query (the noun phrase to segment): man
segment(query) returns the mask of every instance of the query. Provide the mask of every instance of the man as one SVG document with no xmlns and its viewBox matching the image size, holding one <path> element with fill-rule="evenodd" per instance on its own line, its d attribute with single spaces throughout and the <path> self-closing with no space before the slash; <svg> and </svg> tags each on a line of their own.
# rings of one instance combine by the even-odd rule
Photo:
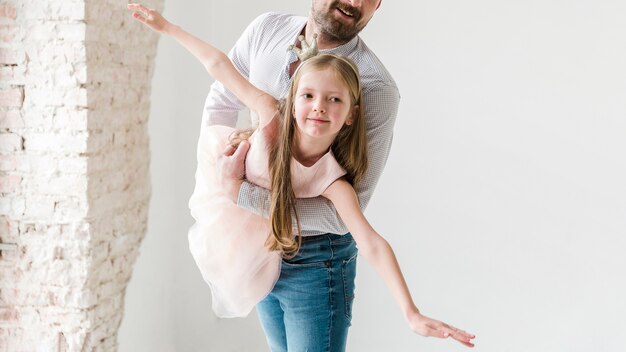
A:
<svg viewBox="0 0 626 352">
<path fill-rule="evenodd" d="M 297 55 L 286 48 L 291 45 L 301 46 L 297 36 L 303 34 L 309 43 L 317 33 L 317 44 L 321 51 L 350 57 L 357 64 L 361 76 L 368 145 L 368 169 L 362 181 L 354 186 L 362 208 L 366 207 L 386 162 L 391 145 L 393 128 L 400 98 L 395 82 L 379 60 L 358 36 L 380 6 L 381 0 L 313 0 L 308 18 L 272 13 L 261 15 L 250 24 L 229 54 L 237 69 L 256 86 L 278 98 L 286 96 L 292 75 L 299 63 Z M 296 298 L 292 293 L 299 282 L 282 282 L 289 271 L 294 269 L 293 265 L 283 263 L 283 273 L 278 283 L 287 294 L 274 291 L 256 307 L 272 351 L 301 350 L 317 351 L 326 348 L 332 351 L 344 351 L 351 318 L 352 300 L 354 296 L 355 254 L 351 259 L 331 258 L 339 261 L 338 272 L 330 272 L 337 267 L 329 262 L 327 269 L 322 268 L 322 279 L 314 273 L 302 269 L 291 276 L 297 280 L 321 281 L 340 280 L 331 284 L 327 298 L 314 297 L 308 300 L 305 296 L 312 288 L 298 286 Z M 229 147 L 216 166 L 221 169 L 222 183 L 234 202 L 241 207 L 257 213 L 262 209 L 269 209 L 270 192 L 244 180 L 244 159 L 249 144 L 241 143 L 237 150 Z M 323 197 L 298 199 L 297 208 L 303 238 L 314 239 L 318 237 L 344 235 L 349 231 L 337 216 L 331 202 Z M 237 114 L 244 106 L 217 81 L 212 87 L 205 104 L 202 124 L 216 124 L 236 126 Z M 312 302 L 323 304 L 330 302 L 330 306 L 314 306 Z M 322 313 L 320 319 L 308 318 Z"/>
<path fill-rule="evenodd" d="M 259 88 L 279 98 L 286 95 L 291 75 L 299 63 L 297 56 L 286 48 L 292 44 L 300 46 L 297 36 L 303 33 L 309 43 L 314 33 L 318 33 L 317 42 L 321 52 L 333 53 L 350 57 L 358 66 L 362 80 L 369 155 L 369 167 L 364 180 L 355 186 L 362 209 L 366 207 L 385 165 L 391 145 L 393 128 L 400 98 L 395 82 L 378 59 L 357 35 L 364 28 L 380 5 L 381 0 L 346 1 L 334 0 L 313 0 L 309 18 L 275 14 L 265 14 L 256 19 L 246 30 L 229 54 L 237 69 Z M 248 147 L 245 143 L 236 151 L 230 149 L 224 153 L 229 156 L 221 160 L 222 183 L 239 206 L 258 213 L 260 208 L 259 204 L 268 204 L 270 192 L 241 179 L 245 172 L 243 162 Z M 299 199 L 298 213 L 303 237 L 327 233 L 344 234 L 347 230 L 328 201 L 323 198 Z M 217 81 L 211 88 L 204 107 L 203 123 L 236 126 L 237 112 L 245 107 Z"/>
</svg>

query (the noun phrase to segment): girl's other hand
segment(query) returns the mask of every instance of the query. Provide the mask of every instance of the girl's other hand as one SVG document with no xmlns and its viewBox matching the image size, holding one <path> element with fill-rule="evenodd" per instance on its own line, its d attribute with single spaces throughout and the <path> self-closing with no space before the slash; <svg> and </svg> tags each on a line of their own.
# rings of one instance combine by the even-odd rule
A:
<svg viewBox="0 0 626 352">
<path fill-rule="evenodd" d="M 407 318 L 410 326 L 413 331 L 423 336 L 429 337 L 429 336 L 441 338 L 446 338 L 450 337 L 469 347 L 474 347 L 474 344 L 470 341 L 476 336 L 437 320 L 425 316 L 420 313 L 414 313 Z"/>
<path fill-rule="evenodd" d="M 155 31 L 160 33 L 164 33 L 168 28 L 171 24 L 162 16 L 156 11 L 148 8 L 140 4 L 134 3 L 129 3 L 127 6 L 128 10 L 133 11 L 132 17 L 139 21 L 143 23 Z"/>
</svg>

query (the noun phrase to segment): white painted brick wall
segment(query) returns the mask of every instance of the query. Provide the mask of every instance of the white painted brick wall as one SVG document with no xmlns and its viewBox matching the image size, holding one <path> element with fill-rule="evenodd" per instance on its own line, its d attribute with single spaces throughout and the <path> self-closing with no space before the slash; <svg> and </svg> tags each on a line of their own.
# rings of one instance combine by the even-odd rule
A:
<svg viewBox="0 0 626 352">
<path fill-rule="evenodd" d="M 0 252 L 0 352 L 43 351 L 115 351 L 117 347 L 117 331 L 123 316 L 124 293 L 142 240 L 146 232 L 148 208 L 150 198 L 148 122 L 150 85 L 158 36 L 143 30 L 130 17 L 123 2 L 110 0 L 0 0 L 0 243 L 18 243 L 17 250 Z M 163 0 L 151 0 L 146 5 L 162 9 Z"/>
</svg>

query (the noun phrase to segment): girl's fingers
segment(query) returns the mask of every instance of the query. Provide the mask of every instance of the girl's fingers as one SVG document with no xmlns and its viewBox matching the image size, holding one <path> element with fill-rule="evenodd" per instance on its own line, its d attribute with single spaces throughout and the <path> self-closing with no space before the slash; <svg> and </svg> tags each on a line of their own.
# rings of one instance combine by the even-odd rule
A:
<svg viewBox="0 0 626 352">
<path fill-rule="evenodd" d="M 147 8 L 144 6 L 140 4 L 136 3 L 129 3 L 127 6 L 129 9 L 138 10 L 145 12 L 147 11 Z"/>
<path fill-rule="evenodd" d="M 429 336 L 442 338 L 446 338 L 450 337 L 468 347 L 474 347 L 474 345 L 471 341 L 475 336 L 457 328 L 440 321 L 432 320 L 428 323 L 424 325 L 424 336 Z"/>
<path fill-rule="evenodd" d="M 469 347 L 474 347 L 474 345 L 471 341 L 472 338 L 474 338 L 474 335 L 471 335 L 461 330 L 456 329 L 456 330 L 449 334 L 452 338 Z"/>
<path fill-rule="evenodd" d="M 464 337 L 468 339 L 471 339 L 475 337 L 475 336 L 462 330 L 457 330 L 457 333 Z"/>
<path fill-rule="evenodd" d="M 453 326 L 443 323 L 439 327 L 440 331 L 444 334 L 444 338 L 449 336 L 463 344 L 469 347 L 474 347 L 474 345 L 471 341 L 475 336 L 468 333 Z"/>
<path fill-rule="evenodd" d="M 139 13 L 138 12 L 134 12 L 132 17 L 139 21 L 143 23 L 146 23 L 146 18 Z"/>
<path fill-rule="evenodd" d="M 146 18 L 149 18 L 151 9 L 146 8 L 146 7 L 140 4 L 132 3 L 134 4 L 128 4 L 128 9 L 130 9 L 137 12 L 137 11 L 142 13 L 141 14 Z"/>
<path fill-rule="evenodd" d="M 466 332 L 467 331 L 462 330 L 450 325 L 444 324 L 444 326 L 450 330 L 450 331 L 455 333 L 456 334 L 469 338 L 474 338 L 475 336 Z"/>
</svg>

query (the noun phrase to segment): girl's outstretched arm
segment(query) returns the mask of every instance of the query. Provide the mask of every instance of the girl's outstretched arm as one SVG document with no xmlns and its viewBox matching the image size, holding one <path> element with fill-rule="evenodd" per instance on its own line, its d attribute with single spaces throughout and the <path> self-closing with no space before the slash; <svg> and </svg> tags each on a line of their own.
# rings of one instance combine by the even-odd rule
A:
<svg viewBox="0 0 626 352">
<path fill-rule="evenodd" d="M 276 111 L 276 100 L 272 96 L 257 88 L 238 72 L 226 54 L 168 21 L 156 11 L 139 4 L 128 4 L 128 9 L 133 12 L 133 18 L 143 23 L 154 31 L 171 36 L 196 57 L 201 62 L 212 77 L 222 83 L 234 94 L 251 110 L 256 112 L 259 117 L 261 127 L 268 123 Z"/>
<path fill-rule="evenodd" d="M 380 275 L 404 314 L 407 321 L 413 331 L 421 335 L 443 338 L 451 337 L 469 347 L 475 346 L 471 341 L 475 336 L 449 325 L 422 315 L 414 303 L 396 258 L 393 250 L 386 240 L 372 228 L 360 209 L 357 196 L 352 186 L 343 179 L 339 179 L 326 189 L 322 195 L 330 200 L 334 205 L 339 215 L 354 237 L 360 253 L 374 268 L 376 272 Z"/>
</svg>

